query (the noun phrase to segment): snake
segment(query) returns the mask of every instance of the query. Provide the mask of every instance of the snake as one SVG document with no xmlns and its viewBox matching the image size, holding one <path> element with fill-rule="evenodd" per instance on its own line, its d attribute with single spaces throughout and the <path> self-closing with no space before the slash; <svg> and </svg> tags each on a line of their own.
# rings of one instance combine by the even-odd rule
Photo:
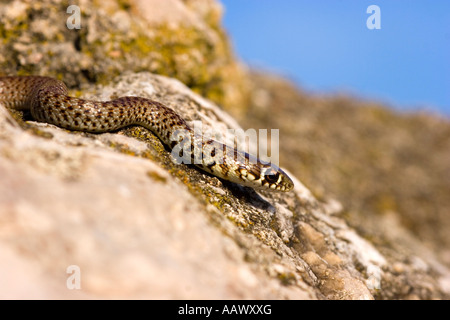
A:
<svg viewBox="0 0 450 320">
<path fill-rule="evenodd" d="M 182 117 L 172 109 L 159 102 L 143 97 L 128 96 L 108 101 L 94 101 L 69 96 L 67 87 L 63 82 L 52 77 L 40 76 L 2 76 L 0 80 L 0 104 L 15 110 L 30 111 L 33 118 L 38 121 L 52 124 L 68 130 L 95 133 L 113 132 L 128 126 L 141 126 L 151 131 L 168 147 L 173 151 L 182 147 L 198 151 L 190 153 L 190 160 L 201 159 L 193 162 L 198 168 L 219 178 L 253 188 L 257 190 L 267 190 L 284 192 L 291 191 L 294 187 L 292 179 L 280 168 L 274 164 L 261 161 L 259 158 L 212 139 L 204 139 L 198 136 Z"/>
</svg>

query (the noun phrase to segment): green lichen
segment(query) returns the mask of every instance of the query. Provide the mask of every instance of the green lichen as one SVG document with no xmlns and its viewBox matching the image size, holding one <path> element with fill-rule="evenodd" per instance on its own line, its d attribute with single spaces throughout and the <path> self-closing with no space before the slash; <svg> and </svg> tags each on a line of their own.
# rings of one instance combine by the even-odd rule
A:
<svg viewBox="0 0 450 320">
<path fill-rule="evenodd" d="M 153 180 L 162 183 L 166 183 L 167 181 L 166 177 L 165 177 L 154 171 L 147 171 L 146 173 L 148 177 L 149 177 Z"/>
<path fill-rule="evenodd" d="M 130 149 L 126 144 L 118 143 L 113 141 L 109 141 L 108 146 L 113 149 L 123 154 L 125 154 L 131 156 L 137 156 L 136 152 Z"/>
<path fill-rule="evenodd" d="M 128 10 L 130 9 L 132 5 L 130 0 L 118 0 L 118 4 L 120 9 L 124 10 Z"/>
<path fill-rule="evenodd" d="M 52 139 L 53 138 L 53 134 L 49 132 L 42 130 L 39 128 L 31 126 L 28 131 L 29 132 L 36 136 L 38 136 L 42 138 L 48 139 Z"/>
<path fill-rule="evenodd" d="M 296 277 L 294 273 L 290 272 L 283 272 L 278 274 L 278 278 L 283 285 L 291 285 L 295 283 L 296 281 Z"/>
<path fill-rule="evenodd" d="M 138 72 L 147 71 L 176 78 L 198 93 L 223 106 L 239 106 L 239 96 L 243 94 L 242 76 L 239 72 L 226 35 L 220 24 L 221 11 L 214 8 L 204 15 L 205 23 L 211 29 L 207 32 L 202 28 L 181 24 L 176 27 L 168 24 L 150 25 L 137 16 L 131 17 L 132 2 L 128 0 L 119 0 L 116 5 L 108 6 L 99 1 L 92 1 L 92 6 L 82 6 L 82 28 L 78 30 L 69 30 L 61 20 L 65 15 L 66 2 L 43 1 L 41 4 L 31 3 L 24 14 L 16 19 L 5 21 L 0 26 L 0 34 L 4 45 L 0 50 L 0 55 L 5 58 L 0 60 L 0 69 L 9 74 L 43 74 L 56 77 L 62 80 L 71 88 L 75 88 L 86 82 L 107 83 L 114 77 L 126 71 Z M 119 10 L 130 16 L 128 33 L 114 27 L 118 23 L 112 18 Z M 40 30 L 32 30 L 31 26 L 35 20 L 45 20 L 56 27 L 50 32 L 44 33 Z M 14 47 L 25 34 L 30 40 L 28 53 Z M 28 59 L 34 54 L 42 58 Z M 67 48 L 67 53 L 60 48 Z"/>
</svg>

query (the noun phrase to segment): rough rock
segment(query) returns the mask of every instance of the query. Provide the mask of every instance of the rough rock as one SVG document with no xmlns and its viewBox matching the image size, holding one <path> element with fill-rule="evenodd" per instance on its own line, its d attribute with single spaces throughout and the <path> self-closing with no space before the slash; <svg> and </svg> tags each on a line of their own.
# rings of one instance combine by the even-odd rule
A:
<svg viewBox="0 0 450 320">
<path fill-rule="evenodd" d="M 371 299 L 372 295 L 366 284 L 365 271 L 371 268 L 381 269 L 386 263 L 378 251 L 347 226 L 343 220 L 335 218 L 297 180 L 295 192 L 287 194 L 256 192 L 252 189 L 225 182 L 189 166 L 174 164 L 159 140 L 141 128 L 130 128 L 118 133 L 91 134 L 66 131 L 51 125 L 30 121 L 22 128 L 2 106 L 0 124 L 0 173 L 1 177 L 0 208 L 3 229 L 1 237 L 6 257 L 19 266 L 1 265 L 8 270 L 0 273 L 10 280 L 10 288 L 2 287 L 3 297 L 55 297 L 188 298 L 340 298 Z M 220 109 L 190 91 L 176 80 L 145 73 L 121 76 L 109 86 L 93 87 L 85 96 L 106 99 L 116 96 L 137 94 L 158 100 L 174 108 L 188 120 L 202 120 L 205 125 L 228 126 L 229 120 Z M 82 290 L 67 290 L 65 270 L 72 265 L 80 266 Z M 31 279 L 42 279 L 17 286 L 11 279 L 21 278 L 22 271 Z M 355 259 L 363 272 L 354 268 Z M 39 290 L 45 282 L 45 290 Z M 36 266 L 26 269 L 29 264 Z"/>
<path fill-rule="evenodd" d="M 380 299 L 432 298 L 449 295 L 447 270 L 450 266 L 449 250 L 450 238 L 448 231 L 450 227 L 449 211 L 450 177 L 450 124 L 447 118 L 426 111 L 402 113 L 390 109 L 380 103 L 341 95 L 322 95 L 305 92 L 291 82 L 276 75 L 255 71 L 250 74 L 252 95 L 247 115 L 238 119 L 249 127 L 259 127 L 280 128 L 280 154 L 289 170 L 298 176 L 317 198 L 325 202 L 337 200 L 344 206 L 338 215 L 382 252 L 389 266 L 403 266 L 400 273 L 393 270 L 376 296 Z M 429 284 L 427 278 L 439 282 L 438 286 Z M 419 264 L 427 267 L 418 269 Z"/>
<path fill-rule="evenodd" d="M 81 84 L 92 83 L 106 83 L 113 77 L 127 71 L 139 72 L 148 71 L 177 78 L 195 91 L 221 104 L 240 106 L 244 105 L 247 85 L 243 68 L 234 58 L 229 42 L 221 25 L 222 6 L 214 0 L 165 0 L 111 0 L 101 1 L 85 0 L 77 1 L 75 5 L 79 8 L 79 28 L 68 28 L 76 23 L 75 11 L 68 11 L 69 2 L 61 0 L 45 0 L 39 1 L 13 0 L 0 2 L 0 37 L 2 41 L 0 48 L 0 74 L 36 74 L 52 76 L 64 81 L 69 87 L 77 89 Z"/>
</svg>

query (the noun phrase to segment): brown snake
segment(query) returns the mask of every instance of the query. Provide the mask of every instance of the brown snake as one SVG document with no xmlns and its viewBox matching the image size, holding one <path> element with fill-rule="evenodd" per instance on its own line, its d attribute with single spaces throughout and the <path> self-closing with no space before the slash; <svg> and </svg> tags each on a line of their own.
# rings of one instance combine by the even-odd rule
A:
<svg viewBox="0 0 450 320">
<path fill-rule="evenodd" d="M 67 88 L 63 82 L 49 77 L 35 76 L 8 76 L 0 78 L 0 103 L 16 110 L 30 110 L 32 117 L 38 121 L 50 123 L 60 127 L 72 130 L 98 133 L 114 131 L 127 126 L 136 125 L 142 126 L 150 130 L 159 137 L 161 141 L 173 150 L 177 146 L 188 146 L 190 150 L 198 150 L 190 154 L 190 159 L 199 156 L 200 161 L 192 162 L 199 168 L 220 178 L 258 189 L 264 189 L 282 191 L 290 191 L 295 186 L 286 173 L 275 165 L 262 163 L 259 159 L 211 139 L 204 141 L 193 132 L 184 119 L 179 116 L 174 110 L 158 102 L 143 97 L 123 97 L 109 101 L 94 101 L 81 99 L 68 96 Z M 188 133 L 188 137 L 179 137 L 178 132 Z"/>
</svg>

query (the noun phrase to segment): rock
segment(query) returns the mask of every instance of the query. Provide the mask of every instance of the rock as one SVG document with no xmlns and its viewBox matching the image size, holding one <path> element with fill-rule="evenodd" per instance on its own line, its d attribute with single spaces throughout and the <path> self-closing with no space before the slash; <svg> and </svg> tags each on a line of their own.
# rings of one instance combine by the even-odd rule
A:
<svg viewBox="0 0 450 320">
<path fill-rule="evenodd" d="M 77 297 L 100 298 L 287 298 L 371 298 L 370 292 L 364 284 L 364 275 L 355 270 L 350 260 L 358 256 L 358 246 L 336 237 L 336 229 L 343 233 L 351 231 L 343 221 L 327 216 L 319 202 L 296 180 L 296 191 L 289 194 L 258 193 L 251 189 L 222 181 L 189 166 L 173 164 L 159 140 L 141 128 L 126 129 L 118 133 L 92 134 L 67 131 L 51 125 L 30 121 L 24 130 L 2 106 L 0 122 L 0 209 L 3 228 L 2 235 L 5 258 L 25 267 L 14 269 L 13 275 L 19 279 L 24 271 L 27 278 L 33 279 L 44 273 L 45 278 L 39 282 L 30 281 L 16 289 L 8 268 L 1 274 L 9 278 L 11 289 L 2 286 L 3 296 L 12 291 L 17 298 Z M 120 77 L 107 86 L 92 87 L 84 96 L 108 99 L 114 96 L 138 95 L 155 99 L 174 108 L 188 120 L 201 120 L 211 126 L 237 126 L 230 118 L 214 105 L 193 93 L 176 80 L 141 72 Z M 66 269 L 72 265 L 79 266 L 81 273 L 81 290 L 68 290 Z M 360 264 L 366 269 L 372 264 L 383 267 L 383 259 L 367 261 L 361 259 Z M 46 286 L 41 293 L 36 286 Z M 359 242 L 366 243 L 354 233 Z M 377 251 L 369 246 L 366 251 Z M 28 263 L 36 267 L 27 268 Z M 331 248 L 341 248 L 341 252 Z"/>
<path fill-rule="evenodd" d="M 148 71 L 177 78 L 194 90 L 220 104 L 243 106 L 246 100 L 246 78 L 242 66 L 234 59 L 229 42 L 221 25 L 222 6 L 214 0 L 191 1 L 171 0 L 122 1 L 110 0 L 103 1 L 83 0 L 77 2 L 76 6 L 79 10 L 79 27 L 69 28 L 67 24 L 72 24 L 78 11 L 68 11 L 69 4 L 62 0 L 45 0 L 34 2 L 23 0 L 14 0 L 0 3 L 0 32 L 3 41 L 0 47 L 0 74 L 36 74 L 52 76 L 64 81 L 71 88 L 79 88 L 81 84 L 92 83 L 107 83 L 113 77 L 127 71 Z"/>
</svg>

